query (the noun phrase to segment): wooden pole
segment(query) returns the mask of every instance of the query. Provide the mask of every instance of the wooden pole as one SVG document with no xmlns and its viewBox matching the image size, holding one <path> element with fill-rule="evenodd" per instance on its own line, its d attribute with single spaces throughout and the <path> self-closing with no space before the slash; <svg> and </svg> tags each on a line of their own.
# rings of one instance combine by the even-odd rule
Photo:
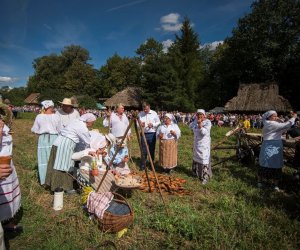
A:
<svg viewBox="0 0 300 250">
<path fill-rule="evenodd" d="M 137 123 L 135 120 L 134 124 L 135 130 L 137 137 L 137 138 L 139 145 L 141 154 L 142 156 L 143 152 L 142 148 L 140 135 L 138 131 Z M 152 190 L 151 192 L 151 187 L 148 175 L 147 167 L 145 163 L 145 173 L 148 185 L 149 191 L 151 194 Z"/>
<path fill-rule="evenodd" d="M 146 148 L 148 157 L 149 157 L 150 164 L 155 177 L 156 182 L 158 186 L 160 195 L 166 210 L 167 214 L 169 214 L 165 201 L 163 197 L 159 182 L 157 177 L 153 162 L 149 149 L 144 132 L 144 128 L 143 128 L 141 123 L 139 119 L 137 119 L 138 122 L 141 129 L 141 134 L 143 139 L 145 143 Z M 146 170 L 146 165 L 145 168 Z"/>
<path fill-rule="evenodd" d="M 106 176 L 107 175 L 110 168 L 117 154 L 120 150 L 121 149 L 121 145 L 122 145 L 126 137 L 129 130 L 135 119 L 131 119 L 131 120 L 124 134 L 120 143 L 117 148 L 117 149 L 109 163 L 105 172 L 97 188 L 96 192 L 98 192 Z"/>
</svg>

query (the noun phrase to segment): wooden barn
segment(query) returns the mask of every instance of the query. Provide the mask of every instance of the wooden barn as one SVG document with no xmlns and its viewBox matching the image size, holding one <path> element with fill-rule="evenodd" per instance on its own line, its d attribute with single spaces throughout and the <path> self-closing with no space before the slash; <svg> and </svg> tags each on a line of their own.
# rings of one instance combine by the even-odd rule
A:
<svg viewBox="0 0 300 250">
<path fill-rule="evenodd" d="M 279 95 L 279 89 L 278 84 L 273 82 L 274 83 L 260 83 L 244 84 L 240 84 L 237 95 L 230 100 L 225 104 L 225 112 L 252 113 L 261 113 L 270 110 L 274 110 L 278 112 L 283 113 L 293 110 L 289 101 L 283 97 Z"/>
</svg>

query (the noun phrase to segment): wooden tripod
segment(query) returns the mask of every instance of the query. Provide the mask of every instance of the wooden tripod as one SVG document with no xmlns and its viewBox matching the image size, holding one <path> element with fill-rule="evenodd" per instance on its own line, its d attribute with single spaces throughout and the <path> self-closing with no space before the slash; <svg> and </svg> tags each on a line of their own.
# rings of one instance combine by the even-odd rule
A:
<svg viewBox="0 0 300 250">
<path fill-rule="evenodd" d="M 141 134 L 143 140 L 144 140 L 147 152 L 147 156 L 148 156 L 152 171 L 153 171 L 155 178 L 157 186 L 158 186 L 159 192 L 167 213 L 168 215 L 168 210 L 164 199 L 156 173 L 154 166 L 152 157 L 151 156 L 148 144 L 145 136 L 144 129 L 140 121 L 137 117 L 137 113 L 132 113 L 132 117 L 119 145 L 118 145 L 116 150 L 108 165 L 106 170 L 97 188 L 96 192 L 98 192 L 105 178 L 108 173 L 116 156 L 120 150 L 123 143 L 127 135 L 130 128 L 131 128 L 132 124 L 134 124 L 134 126 L 136 134 L 140 149 L 141 153 L 143 152 L 142 149 L 141 140 L 140 135 Z M 147 166 L 145 166 L 145 172 L 148 184 L 149 190 L 150 193 L 151 191 L 150 182 L 149 180 Z M 141 132 L 140 134 L 138 131 L 138 129 L 137 124 L 138 122 Z"/>
</svg>

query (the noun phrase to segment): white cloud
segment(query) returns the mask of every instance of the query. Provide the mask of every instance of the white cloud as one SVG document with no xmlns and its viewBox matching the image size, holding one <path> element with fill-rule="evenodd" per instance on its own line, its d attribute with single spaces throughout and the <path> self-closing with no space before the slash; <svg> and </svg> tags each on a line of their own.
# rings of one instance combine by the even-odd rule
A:
<svg viewBox="0 0 300 250">
<path fill-rule="evenodd" d="M 170 24 L 164 24 L 162 25 L 162 29 L 165 31 L 179 31 L 181 29 L 182 25 L 181 23 L 179 24 L 172 25 Z"/>
<path fill-rule="evenodd" d="M 160 20 L 161 23 L 176 24 L 178 23 L 180 16 L 178 13 L 171 13 L 165 16 L 162 16 Z"/>
<path fill-rule="evenodd" d="M 131 2 L 121 5 L 105 10 L 107 11 L 105 12 L 109 12 L 121 9 L 127 7 L 142 3 L 148 0 L 140 0 Z"/>
<path fill-rule="evenodd" d="M 180 18 L 180 14 L 176 13 L 170 13 L 170 14 L 163 16 L 160 19 L 161 27 L 159 28 L 155 28 L 155 30 L 162 30 L 168 32 L 174 32 L 179 31 L 182 26 L 182 23 L 179 22 Z"/>
<path fill-rule="evenodd" d="M 215 50 L 216 50 L 217 46 L 224 43 L 224 41 L 215 41 L 211 43 L 206 43 L 202 46 L 199 47 L 202 48 L 207 48 L 212 51 Z"/>
<path fill-rule="evenodd" d="M 17 78 L 2 76 L 0 76 L 0 85 L 1 83 L 4 84 L 10 84 L 14 83 L 17 79 Z"/>
<path fill-rule="evenodd" d="M 170 46 L 174 43 L 171 39 L 168 39 L 162 42 L 163 46 L 163 49 L 164 53 L 167 53 Z"/>
</svg>

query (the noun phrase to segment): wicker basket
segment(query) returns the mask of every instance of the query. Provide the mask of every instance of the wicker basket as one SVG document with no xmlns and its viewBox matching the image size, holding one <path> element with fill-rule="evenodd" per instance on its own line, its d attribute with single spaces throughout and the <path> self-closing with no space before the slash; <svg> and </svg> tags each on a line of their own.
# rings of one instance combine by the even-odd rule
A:
<svg viewBox="0 0 300 250">
<path fill-rule="evenodd" d="M 124 197 L 119 194 L 115 193 L 112 194 L 114 194 L 114 198 L 111 203 L 110 207 L 104 212 L 103 219 L 98 218 L 99 228 L 101 230 L 107 232 L 118 232 L 132 224 L 134 216 L 133 210 L 131 206 L 129 204 Z M 114 207 L 120 210 L 120 208 L 124 207 L 129 211 L 125 213 L 127 214 L 121 214 L 113 213 L 109 210 L 113 207 Z"/>
</svg>

